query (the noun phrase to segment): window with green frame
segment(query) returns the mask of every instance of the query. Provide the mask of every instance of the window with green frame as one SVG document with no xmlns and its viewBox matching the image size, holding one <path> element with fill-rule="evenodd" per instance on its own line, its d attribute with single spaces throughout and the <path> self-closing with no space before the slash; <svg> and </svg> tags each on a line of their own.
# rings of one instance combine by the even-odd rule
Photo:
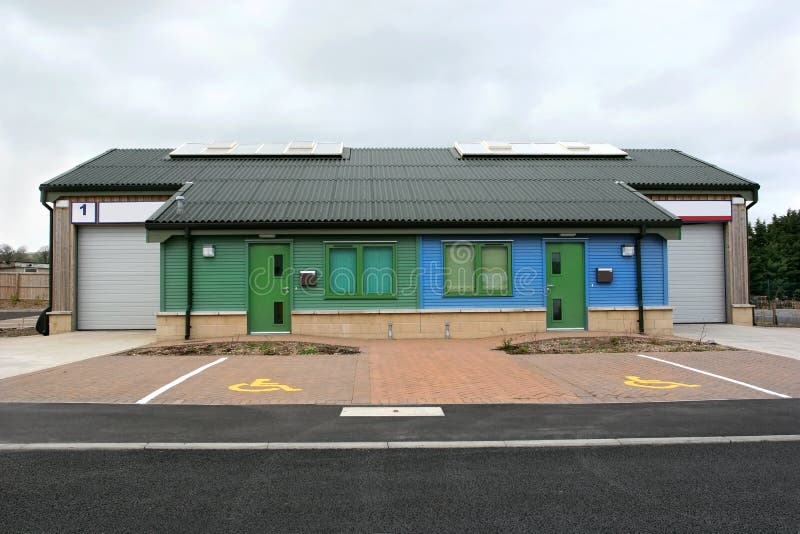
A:
<svg viewBox="0 0 800 534">
<path fill-rule="evenodd" d="M 395 298 L 396 292 L 395 243 L 328 243 L 326 247 L 326 298 Z"/>
<path fill-rule="evenodd" d="M 443 248 L 444 258 L 444 296 L 511 296 L 511 243 L 495 242 L 452 242 L 445 243 Z"/>
</svg>

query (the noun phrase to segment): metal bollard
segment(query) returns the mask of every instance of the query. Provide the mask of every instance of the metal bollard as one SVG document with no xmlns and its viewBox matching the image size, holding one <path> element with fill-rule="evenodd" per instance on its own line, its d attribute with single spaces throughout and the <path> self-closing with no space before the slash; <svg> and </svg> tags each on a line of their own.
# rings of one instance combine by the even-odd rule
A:
<svg viewBox="0 0 800 534">
<path fill-rule="evenodd" d="M 389 321 L 388 324 L 388 339 L 391 340 L 393 339 L 393 325 L 392 321 Z"/>
<path fill-rule="evenodd" d="M 445 324 L 445 339 L 450 339 L 451 335 L 450 334 L 450 325 L 449 321 L 446 321 Z"/>
</svg>

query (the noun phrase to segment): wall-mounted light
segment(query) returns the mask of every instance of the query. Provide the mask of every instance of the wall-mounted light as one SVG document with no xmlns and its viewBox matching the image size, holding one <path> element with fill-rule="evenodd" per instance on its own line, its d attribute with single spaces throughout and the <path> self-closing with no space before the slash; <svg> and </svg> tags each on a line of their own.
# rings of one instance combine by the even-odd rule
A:
<svg viewBox="0 0 800 534">
<path fill-rule="evenodd" d="M 211 244 L 207 245 L 203 245 L 202 248 L 203 257 L 210 258 L 216 257 L 215 256 L 215 245 L 209 245 Z"/>
<path fill-rule="evenodd" d="M 276 237 L 276 235 L 274 234 L 258 234 L 258 237 L 262 239 L 272 239 Z"/>
<path fill-rule="evenodd" d="M 633 244 L 623 244 L 621 247 L 621 255 L 624 257 L 631 257 L 635 255 L 635 245 Z"/>
<path fill-rule="evenodd" d="M 576 235 L 576 233 L 560 233 L 559 236 L 562 237 L 575 237 Z"/>
</svg>

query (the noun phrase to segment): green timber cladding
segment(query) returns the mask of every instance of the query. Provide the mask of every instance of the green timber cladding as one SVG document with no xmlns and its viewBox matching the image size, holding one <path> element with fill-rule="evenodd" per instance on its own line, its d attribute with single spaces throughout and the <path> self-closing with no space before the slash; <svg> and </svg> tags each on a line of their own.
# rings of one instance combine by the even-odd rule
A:
<svg viewBox="0 0 800 534">
<path fill-rule="evenodd" d="M 293 241 L 294 247 L 295 288 L 293 310 L 350 310 L 383 308 L 400 309 L 417 308 L 418 302 L 417 241 L 414 236 L 372 236 L 362 239 L 354 239 L 353 236 L 295 237 Z M 359 243 L 372 241 L 395 241 L 396 281 L 396 296 L 392 298 L 367 299 L 326 297 L 327 274 L 325 256 L 325 242 Z M 316 287 L 303 288 L 299 287 L 299 270 L 309 269 L 321 273 Z"/>
<path fill-rule="evenodd" d="M 306 237 L 297 235 L 291 239 L 294 289 L 292 310 L 350 310 L 383 308 L 400 309 L 416 308 L 418 304 L 417 239 L 412 236 L 371 236 L 367 239 L 355 239 L 351 236 Z M 247 311 L 248 242 L 258 240 L 257 236 L 194 236 L 193 259 L 193 311 Z M 395 248 L 396 268 L 396 296 L 390 298 L 368 299 L 325 297 L 326 282 L 325 241 L 348 243 L 379 241 L 391 242 Z M 173 237 L 162 243 L 161 266 L 162 290 L 161 297 L 161 311 L 184 311 L 186 307 L 187 275 L 187 246 L 185 237 Z M 314 270 L 320 273 L 316 287 L 300 287 L 299 270 Z M 203 258 L 202 245 L 216 245 L 215 258 Z"/>
<path fill-rule="evenodd" d="M 245 311 L 247 307 L 247 245 L 245 239 L 239 236 L 198 236 L 194 238 L 193 255 L 193 311 Z M 187 275 L 187 246 L 185 237 L 173 237 L 162 244 L 162 311 L 184 311 L 186 307 Z M 216 248 L 216 256 L 212 258 L 203 258 L 202 246 L 206 244 L 213 244 Z"/>
</svg>

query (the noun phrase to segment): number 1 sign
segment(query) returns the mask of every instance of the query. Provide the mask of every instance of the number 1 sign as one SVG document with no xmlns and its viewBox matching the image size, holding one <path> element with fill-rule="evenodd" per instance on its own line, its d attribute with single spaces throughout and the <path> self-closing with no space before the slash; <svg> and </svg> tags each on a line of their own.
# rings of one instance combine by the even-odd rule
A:
<svg viewBox="0 0 800 534">
<path fill-rule="evenodd" d="M 92 202 L 71 202 L 71 221 L 73 224 L 90 223 L 96 223 L 96 203 Z"/>
</svg>

